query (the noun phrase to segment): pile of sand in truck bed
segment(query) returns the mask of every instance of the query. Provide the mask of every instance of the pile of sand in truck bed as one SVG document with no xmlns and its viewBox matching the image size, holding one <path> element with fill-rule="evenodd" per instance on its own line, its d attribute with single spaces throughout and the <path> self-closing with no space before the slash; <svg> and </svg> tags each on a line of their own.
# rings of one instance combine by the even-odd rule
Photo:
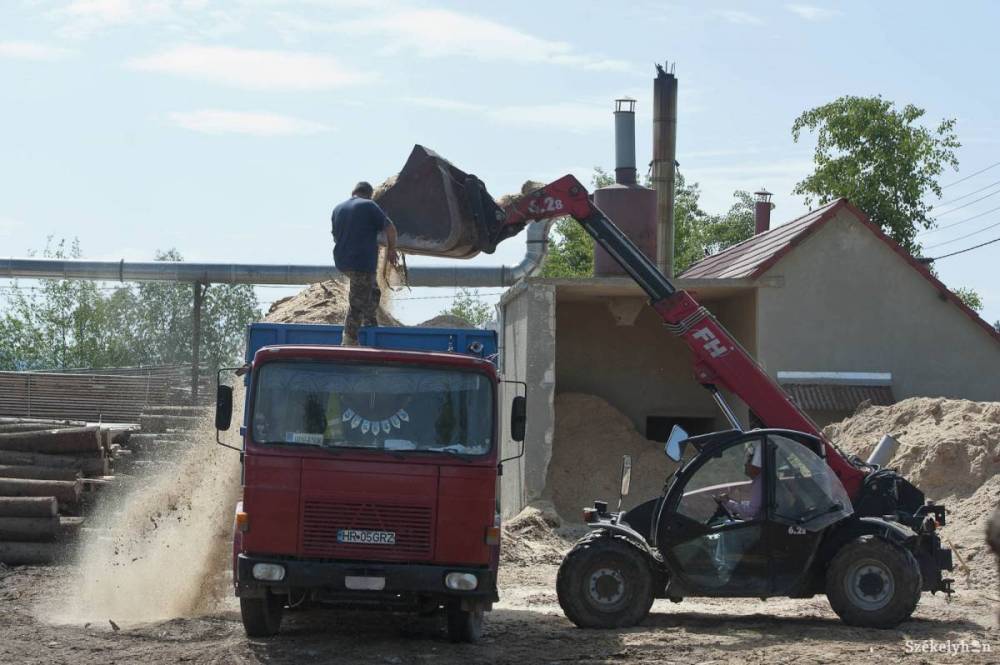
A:
<svg viewBox="0 0 1000 665">
<path fill-rule="evenodd" d="M 613 510 L 617 505 L 622 457 L 625 453 L 632 455 L 631 492 L 622 504 L 625 509 L 661 495 L 665 480 L 674 468 L 674 464 L 665 456 L 662 445 L 647 439 L 638 432 L 628 418 L 605 400 L 594 395 L 577 393 L 556 394 L 554 405 L 555 423 L 551 460 L 548 467 L 544 497 L 551 500 L 559 514 L 569 522 L 582 522 L 582 508 L 593 505 L 595 499 L 606 500 Z"/>
<path fill-rule="evenodd" d="M 476 327 L 470 323 L 465 318 L 450 314 L 440 314 L 417 325 L 420 327 L 443 328 L 472 329 Z"/>
<path fill-rule="evenodd" d="M 854 416 L 826 428 L 823 432 L 845 451 L 866 459 L 883 434 L 890 434 L 901 443 L 889 466 L 897 470 L 924 493 L 928 499 L 946 505 L 948 524 L 942 531 L 942 536 L 954 544 L 956 552 L 965 560 L 971 572 L 971 582 L 975 587 L 996 589 L 997 567 L 985 542 L 986 521 L 1000 500 L 1000 403 L 936 398 L 911 398 L 890 406 L 863 406 Z M 964 576 L 956 560 L 955 576 L 961 589 Z"/>
<path fill-rule="evenodd" d="M 290 323 L 314 323 L 343 324 L 349 305 L 349 288 L 346 280 L 337 279 L 311 284 L 296 295 L 274 301 L 264 319 L 269 322 Z M 383 306 L 378 307 L 377 316 L 379 324 L 385 326 L 398 326 L 402 324 L 385 309 L 388 296 L 383 288 Z"/>
</svg>

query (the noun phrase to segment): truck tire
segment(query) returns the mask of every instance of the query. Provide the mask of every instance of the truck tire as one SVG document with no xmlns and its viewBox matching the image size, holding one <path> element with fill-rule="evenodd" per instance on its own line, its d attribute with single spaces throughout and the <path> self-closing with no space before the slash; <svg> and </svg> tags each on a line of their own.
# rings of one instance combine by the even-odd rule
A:
<svg viewBox="0 0 1000 665">
<path fill-rule="evenodd" d="M 826 594 L 832 608 L 846 624 L 859 627 L 892 628 L 909 618 L 916 607 L 921 594 L 922 580 L 919 565 L 912 553 L 877 536 L 865 535 L 845 544 L 833 558 L 826 575 Z"/>
<path fill-rule="evenodd" d="M 580 628 L 613 628 L 635 626 L 647 616 L 653 601 L 653 572 L 649 564 L 648 555 L 626 539 L 605 534 L 593 534 L 578 542 L 564 558 L 557 575 L 557 593 L 560 605 L 568 619 Z"/>
<path fill-rule="evenodd" d="M 268 637 L 276 635 L 279 631 L 284 607 L 284 601 L 282 597 L 276 596 L 268 592 L 264 598 L 240 598 L 241 614 L 243 624 L 248 637 Z"/>
<path fill-rule="evenodd" d="M 472 610 L 463 610 L 460 603 L 453 603 L 448 605 L 447 612 L 447 624 L 449 641 L 457 643 L 475 643 L 480 639 L 482 631 L 484 612 L 482 608 L 476 608 Z"/>
</svg>

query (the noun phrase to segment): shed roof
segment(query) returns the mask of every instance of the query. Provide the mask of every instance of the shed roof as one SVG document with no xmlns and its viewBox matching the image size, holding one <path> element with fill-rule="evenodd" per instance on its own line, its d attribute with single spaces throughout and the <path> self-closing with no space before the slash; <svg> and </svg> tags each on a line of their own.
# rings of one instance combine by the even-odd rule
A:
<svg viewBox="0 0 1000 665">
<path fill-rule="evenodd" d="M 686 279 L 697 278 L 756 278 L 763 274 L 810 235 L 843 210 L 847 211 L 926 279 L 945 298 L 953 303 L 975 323 L 987 331 L 1000 344 L 1000 332 L 984 320 L 932 274 L 930 270 L 870 221 L 866 215 L 844 198 L 839 198 L 834 201 L 785 224 L 773 228 L 706 258 L 693 265 L 678 277 Z"/>
</svg>

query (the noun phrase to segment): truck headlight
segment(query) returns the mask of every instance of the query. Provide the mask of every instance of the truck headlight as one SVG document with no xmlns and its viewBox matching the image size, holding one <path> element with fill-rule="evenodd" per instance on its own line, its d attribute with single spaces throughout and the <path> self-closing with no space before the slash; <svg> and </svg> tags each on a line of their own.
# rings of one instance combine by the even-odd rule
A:
<svg viewBox="0 0 1000 665">
<path fill-rule="evenodd" d="M 253 577 L 258 580 L 274 582 L 283 580 L 285 576 L 285 569 L 282 565 L 266 563 L 255 563 L 252 569 Z"/>
<path fill-rule="evenodd" d="M 453 590 L 466 591 L 471 591 L 476 589 L 478 585 L 478 579 L 476 575 L 469 573 L 455 572 L 451 572 L 446 575 L 445 580 L 446 587 Z"/>
</svg>

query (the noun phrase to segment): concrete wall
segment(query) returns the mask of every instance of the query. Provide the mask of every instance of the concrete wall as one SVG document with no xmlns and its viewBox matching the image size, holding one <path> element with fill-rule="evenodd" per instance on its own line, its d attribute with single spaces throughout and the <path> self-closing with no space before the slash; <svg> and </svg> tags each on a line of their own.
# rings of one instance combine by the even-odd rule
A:
<svg viewBox="0 0 1000 665">
<path fill-rule="evenodd" d="M 502 300 L 501 368 L 504 379 L 522 381 L 528 384 L 527 424 L 523 458 L 505 463 L 500 481 L 501 511 L 504 519 L 516 515 L 526 503 L 540 496 L 551 455 L 554 425 L 555 363 L 555 286 L 523 283 L 507 293 Z M 518 392 L 518 387 L 508 384 L 502 388 L 501 419 L 501 451 L 504 458 L 519 454 L 520 445 L 509 438 L 510 399 Z"/>
<path fill-rule="evenodd" d="M 828 371 L 890 371 L 893 375 L 893 392 L 898 400 L 913 396 L 941 396 L 982 400 L 1000 400 L 1000 343 L 952 303 L 942 299 L 933 285 L 847 211 L 843 211 L 772 267 L 761 280 L 765 284 L 758 292 L 758 357 L 772 375 L 781 370 Z"/>
<path fill-rule="evenodd" d="M 728 428 L 710 394 L 693 380 L 691 355 L 686 345 L 667 331 L 660 317 L 640 299 L 635 299 L 642 307 L 632 325 L 618 325 L 605 297 L 584 301 L 559 301 L 556 312 L 556 392 L 583 392 L 602 397 L 630 418 L 639 432 L 644 433 L 647 416 L 712 418 L 716 428 Z M 756 344 L 753 291 L 744 295 L 704 303 L 752 354 Z M 742 416 L 746 411 L 730 399 L 732 407 Z"/>
</svg>

